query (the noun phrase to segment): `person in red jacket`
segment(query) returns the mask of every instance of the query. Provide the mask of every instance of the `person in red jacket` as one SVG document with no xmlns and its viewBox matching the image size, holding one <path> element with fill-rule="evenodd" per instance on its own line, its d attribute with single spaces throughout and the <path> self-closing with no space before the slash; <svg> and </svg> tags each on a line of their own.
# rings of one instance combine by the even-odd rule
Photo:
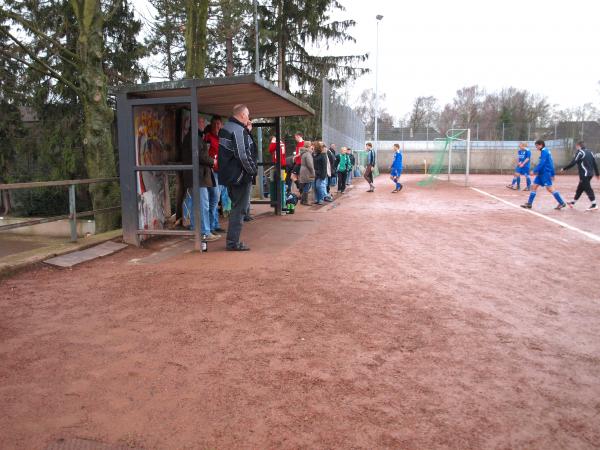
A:
<svg viewBox="0 0 600 450">
<path fill-rule="evenodd" d="M 300 154 L 301 149 L 304 148 L 304 143 L 303 134 L 300 132 L 296 132 L 294 136 L 294 137 L 296 141 L 296 148 L 295 155 L 297 158 Z"/>
<path fill-rule="evenodd" d="M 226 189 L 218 184 L 218 163 L 219 139 L 218 135 L 220 130 L 223 126 L 222 118 L 216 115 L 212 117 L 210 125 L 206 126 L 204 137 L 205 142 L 209 143 L 208 156 L 214 160 L 213 173 L 214 171 L 215 186 L 209 189 L 209 211 L 211 232 L 217 233 L 226 231 L 221 227 L 219 223 L 218 204 L 220 199 L 224 210 L 228 199 L 224 199 L 223 195 L 227 194 Z"/>
<path fill-rule="evenodd" d="M 269 151 L 271 155 L 271 159 L 274 164 L 275 164 L 277 160 L 275 159 L 277 158 L 276 153 L 276 138 L 274 135 L 271 139 L 269 146 Z M 285 144 L 282 140 L 280 143 L 280 150 L 281 164 L 282 168 L 285 168 L 286 164 L 286 155 Z"/>
</svg>

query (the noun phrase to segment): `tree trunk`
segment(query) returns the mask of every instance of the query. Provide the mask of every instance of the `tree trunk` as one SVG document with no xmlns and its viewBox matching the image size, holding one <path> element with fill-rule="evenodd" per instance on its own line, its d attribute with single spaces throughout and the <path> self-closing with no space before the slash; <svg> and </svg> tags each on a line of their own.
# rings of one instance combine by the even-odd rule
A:
<svg viewBox="0 0 600 450">
<path fill-rule="evenodd" d="M 203 78 L 206 63 L 207 43 L 207 24 L 209 4 L 209 0 L 186 0 L 186 8 L 187 18 L 185 34 L 186 58 L 186 77 L 191 78 Z"/>
<path fill-rule="evenodd" d="M 173 82 L 175 75 L 175 67 L 172 52 L 173 41 L 171 32 L 165 34 L 166 42 L 166 57 L 167 63 L 168 79 Z M 170 11 L 166 10 L 165 13 L 165 29 L 171 29 L 172 25 Z"/>
<path fill-rule="evenodd" d="M 113 112 L 107 103 L 107 79 L 102 66 L 102 57 L 104 44 L 103 33 L 103 24 L 104 18 L 101 8 L 100 0 L 72 0 L 73 7 L 79 26 L 78 46 L 77 50 L 81 62 L 80 73 L 80 88 L 79 97 L 83 108 L 83 143 L 88 177 L 93 178 L 116 177 L 116 166 L 111 133 L 111 125 L 113 121 Z M 119 188 L 116 183 L 101 183 L 90 185 L 89 190 L 94 210 L 118 205 L 120 199 Z M 102 232 L 116 228 L 119 224 L 119 213 L 103 213 L 95 215 L 96 225 L 96 232 Z"/>
<path fill-rule="evenodd" d="M 280 88 L 285 90 L 285 43 L 283 34 L 283 30 L 280 30 L 278 42 L 278 84 Z"/>
<path fill-rule="evenodd" d="M 6 216 L 10 214 L 11 210 L 10 191 L 8 190 L 3 190 L 1 191 L 0 192 L 0 206 L 3 207 L 3 211 L 2 215 Z"/>
<path fill-rule="evenodd" d="M 225 41 L 226 47 L 226 67 L 225 76 L 233 76 L 234 72 L 233 37 L 232 36 L 228 36 Z"/>
</svg>

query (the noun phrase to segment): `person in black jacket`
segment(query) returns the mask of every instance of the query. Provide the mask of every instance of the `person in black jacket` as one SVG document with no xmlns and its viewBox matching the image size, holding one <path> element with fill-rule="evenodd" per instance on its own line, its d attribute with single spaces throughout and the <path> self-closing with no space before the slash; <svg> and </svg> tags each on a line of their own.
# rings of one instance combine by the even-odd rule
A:
<svg viewBox="0 0 600 450">
<path fill-rule="evenodd" d="M 330 187 L 337 184 L 336 171 L 336 157 L 335 144 L 331 144 L 327 151 L 327 155 L 329 159 L 330 165 L 330 175 L 328 176 L 327 191 L 328 195 L 330 192 Z"/>
<path fill-rule="evenodd" d="M 212 233 L 211 229 L 209 188 L 213 188 L 217 185 L 213 173 L 214 159 L 209 156 L 208 149 L 208 144 L 203 141 L 202 136 L 203 130 L 200 126 L 203 121 L 199 117 L 198 138 L 199 177 L 198 181 L 200 198 L 200 217 L 201 221 L 200 225 L 201 233 L 201 237 L 203 241 L 214 241 L 222 237 L 218 234 Z M 191 130 L 189 130 L 184 139 L 182 144 L 181 151 L 182 164 L 192 165 L 192 147 Z M 185 189 L 191 193 L 193 188 L 193 171 L 189 170 L 183 172 L 183 178 Z"/>
<path fill-rule="evenodd" d="M 251 249 L 239 240 L 243 224 L 243 218 L 250 198 L 253 178 L 257 172 L 257 164 L 253 153 L 252 142 L 247 126 L 249 119 L 249 111 L 246 105 L 236 105 L 233 109 L 233 115 L 219 132 L 219 151 L 218 155 L 219 177 L 220 182 L 227 187 L 232 204 L 226 240 L 226 249 L 230 251 L 247 251 Z"/>
<path fill-rule="evenodd" d="M 315 178 L 314 182 L 315 188 L 315 204 L 322 205 L 327 194 L 326 187 L 328 180 L 328 158 L 326 152 L 326 150 L 321 142 L 314 142 L 314 164 Z"/>
<path fill-rule="evenodd" d="M 594 175 L 600 180 L 600 174 L 593 154 L 585 148 L 585 144 L 583 141 L 579 141 L 576 145 L 576 153 L 574 158 L 568 165 L 561 169 L 562 173 L 577 164 L 580 180 L 575 192 L 574 200 L 567 203 L 570 207 L 575 207 L 574 206 L 584 191 L 585 191 L 591 203 L 591 204 L 587 211 L 597 210 L 598 208 L 596 203 L 595 194 L 591 186 L 591 181 Z"/>
</svg>

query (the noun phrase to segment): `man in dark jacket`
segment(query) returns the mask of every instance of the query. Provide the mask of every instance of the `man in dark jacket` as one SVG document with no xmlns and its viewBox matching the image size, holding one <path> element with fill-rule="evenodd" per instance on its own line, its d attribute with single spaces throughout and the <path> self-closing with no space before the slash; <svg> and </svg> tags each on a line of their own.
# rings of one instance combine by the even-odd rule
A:
<svg viewBox="0 0 600 450">
<path fill-rule="evenodd" d="M 337 169 L 336 166 L 336 159 L 335 144 L 331 144 L 327 151 L 327 156 L 329 160 L 330 166 L 330 175 L 328 176 L 328 180 L 326 188 L 328 195 L 330 192 L 330 187 L 336 184 L 338 180 L 335 180 L 335 174 Z"/>
<path fill-rule="evenodd" d="M 246 126 L 249 120 L 249 109 L 244 105 L 235 105 L 232 116 L 219 132 L 219 148 L 218 161 L 220 182 L 228 188 L 232 204 L 226 241 L 226 249 L 230 251 L 246 251 L 251 250 L 240 239 L 244 214 L 250 198 L 253 178 L 257 172 L 257 163 L 252 151 L 252 140 Z"/>
<path fill-rule="evenodd" d="M 374 172 L 376 164 L 376 155 L 374 151 L 371 143 L 370 142 L 366 144 L 367 157 L 367 161 L 365 170 L 364 175 L 365 180 L 369 183 L 369 188 L 367 192 L 374 192 L 375 189 L 373 172 Z"/>
<path fill-rule="evenodd" d="M 594 175 L 600 180 L 600 174 L 594 156 L 591 151 L 587 150 L 583 141 L 579 141 L 576 145 L 576 153 L 574 158 L 568 165 L 561 169 L 561 172 L 565 171 L 577 164 L 580 180 L 575 192 L 574 200 L 567 203 L 570 207 L 574 206 L 584 191 L 585 191 L 591 203 L 591 204 L 587 211 L 597 210 L 598 208 L 596 203 L 595 194 L 591 186 L 591 181 Z"/>
</svg>

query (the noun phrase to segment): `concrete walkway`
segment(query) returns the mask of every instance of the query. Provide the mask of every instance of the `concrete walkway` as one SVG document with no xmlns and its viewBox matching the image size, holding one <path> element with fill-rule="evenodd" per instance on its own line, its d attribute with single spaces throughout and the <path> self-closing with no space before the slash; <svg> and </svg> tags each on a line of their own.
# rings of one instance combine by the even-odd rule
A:
<svg viewBox="0 0 600 450">
<path fill-rule="evenodd" d="M 84 249 L 103 242 L 121 237 L 123 231 L 120 229 L 83 238 L 81 238 L 75 243 L 70 242 L 64 238 L 46 238 L 35 236 L 29 236 L 0 234 L 0 277 L 4 276 L 49 258 Z"/>
</svg>

